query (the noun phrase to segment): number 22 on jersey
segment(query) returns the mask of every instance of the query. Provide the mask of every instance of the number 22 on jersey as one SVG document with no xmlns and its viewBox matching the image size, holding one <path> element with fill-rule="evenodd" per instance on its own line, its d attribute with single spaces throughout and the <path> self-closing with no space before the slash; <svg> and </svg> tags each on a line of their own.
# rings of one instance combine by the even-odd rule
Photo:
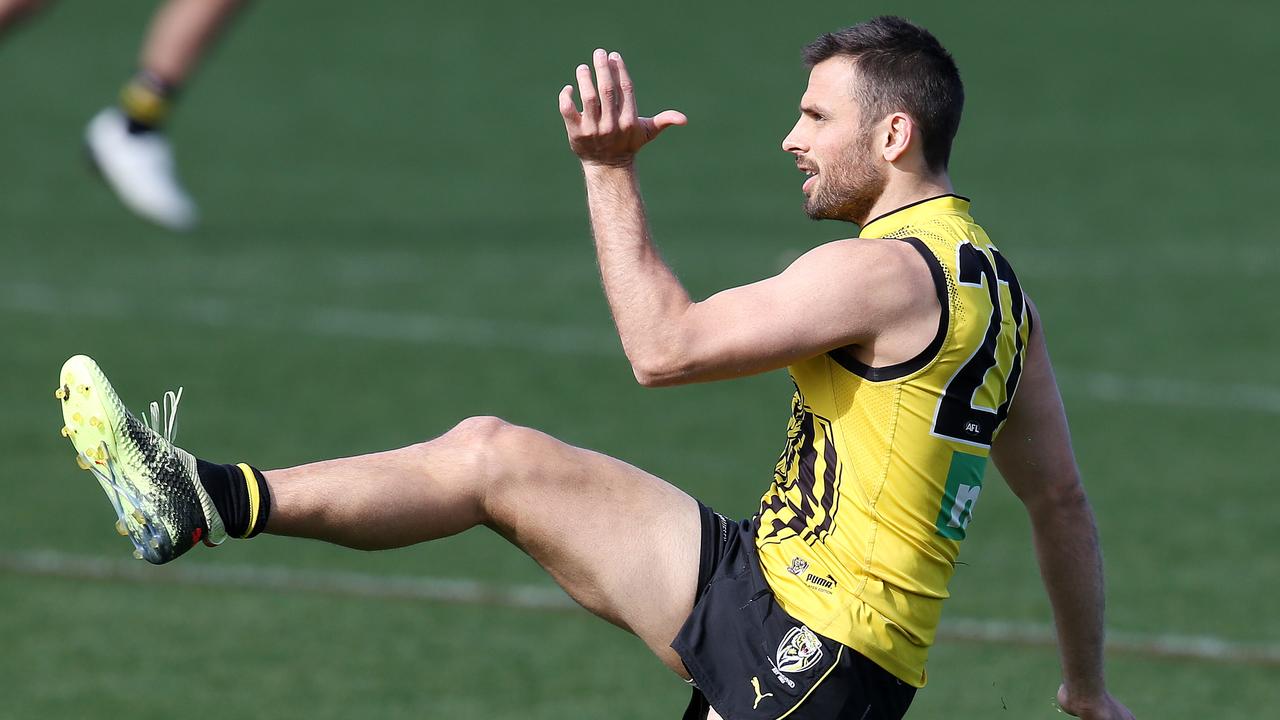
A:
<svg viewBox="0 0 1280 720">
<path fill-rule="evenodd" d="M 957 247 L 958 285 L 962 288 L 984 289 L 989 301 L 990 312 L 982 342 L 949 380 L 936 406 L 931 433 L 937 437 L 987 451 L 1006 418 L 1019 381 L 1025 356 L 1029 316 L 1022 291 L 1011 266 L 994 246 L 981 248 L 965 241 Z M 953 456 L 936 525 L 939 534 L 954 540 L 962 540 L 981 489 L 987 452 L 980 455 L 957 450 Z"/>
</svg>

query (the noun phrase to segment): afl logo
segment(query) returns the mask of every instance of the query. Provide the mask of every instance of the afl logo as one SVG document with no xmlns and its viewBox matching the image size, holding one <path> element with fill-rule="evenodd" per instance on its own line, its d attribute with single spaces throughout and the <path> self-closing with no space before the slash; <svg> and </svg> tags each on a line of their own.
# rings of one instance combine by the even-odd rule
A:
<svg viewBox="0 0 1280 720">
<path fill-rule="evenodd" d="M 784 637 L 776 652 L 776 668 L 786 673 L 797 673 L 802 672 L 814 666 L 822 656 L 822 648 L 819 638 L 809 629 L 804 625 L 790 629 Z"/>
</svg>

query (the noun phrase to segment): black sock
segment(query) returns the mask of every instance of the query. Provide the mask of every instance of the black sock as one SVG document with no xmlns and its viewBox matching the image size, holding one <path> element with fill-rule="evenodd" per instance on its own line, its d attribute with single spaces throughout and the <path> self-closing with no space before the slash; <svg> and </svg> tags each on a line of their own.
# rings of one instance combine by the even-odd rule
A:
<svg viewBox="0 0 1280 720">
<path fill-rule="evenodd" d="M 229 536 L 237 538 L 251 538 L 262 532 L 266 527 L 271 507 L 271 495 L 263 474 L 255 468 L 243 463 L 223 465 L 211 463 L 196 459 L 199 480 L 211 498 L 223 522 Z"/>
<path fill-rule="evenodd" d="M 128 133 L 133 134 L 151 132 L 159 129 L 168 116 L 177 87 L 144 70 L 138 72 L 122 89 L 120 97 L 120 107 L 128 121 Z"/>
</svg>

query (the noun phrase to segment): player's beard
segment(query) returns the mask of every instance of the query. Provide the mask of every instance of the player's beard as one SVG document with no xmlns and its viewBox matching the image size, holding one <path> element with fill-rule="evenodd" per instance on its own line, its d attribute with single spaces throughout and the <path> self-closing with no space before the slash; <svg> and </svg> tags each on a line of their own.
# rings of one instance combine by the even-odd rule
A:
<svg viewBox="0 0 1280 720">
<path fill-rule="evenodd" d="M 872 154 L 872 132 L 868 127 L 848 146 L 837 160 L 820 169 L 817 186 L 806 199 L 805 211 L 812 220 L 832 219 L 862 224 L 867 220 L 870 211 L 883 192 L 887 182 L 887 174 L 870 161 Z"/>
</svg>

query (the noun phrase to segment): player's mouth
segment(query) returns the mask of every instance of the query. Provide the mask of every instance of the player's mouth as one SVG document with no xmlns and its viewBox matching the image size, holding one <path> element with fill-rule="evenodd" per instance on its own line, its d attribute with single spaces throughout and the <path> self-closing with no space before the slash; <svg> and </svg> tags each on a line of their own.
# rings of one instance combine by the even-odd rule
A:
<svg viewBox="0 0 1280 720">
<path fill-rule="evenodd" d="M 816 168 L 803 165 L 797 163 L 797 168 L 806 175 L 806 179 L 804 181 L 802 187 L 802 191 L 807 194 L 809 193 L 815 183 L 818 172 Z"/>
</svg>

